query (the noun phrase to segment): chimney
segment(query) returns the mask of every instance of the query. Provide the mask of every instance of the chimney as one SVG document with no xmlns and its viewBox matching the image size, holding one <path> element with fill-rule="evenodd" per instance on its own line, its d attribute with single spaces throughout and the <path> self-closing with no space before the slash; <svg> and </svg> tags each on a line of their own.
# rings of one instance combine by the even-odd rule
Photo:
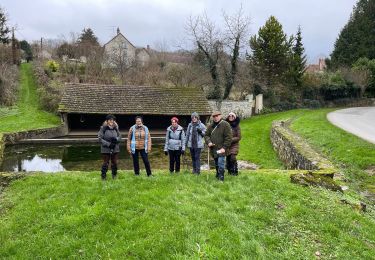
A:
<svg viewBox="0 0 375 260">
<path fill-rule="evenodd" d="M 147 45 L 147 51 L 150 51 L 150 45 Z"/>
<path fill-rule="evenodd" d="M 117 35 L 120 34 L 120 30 L 118 26 L 117 31 Z"/>
</svg>

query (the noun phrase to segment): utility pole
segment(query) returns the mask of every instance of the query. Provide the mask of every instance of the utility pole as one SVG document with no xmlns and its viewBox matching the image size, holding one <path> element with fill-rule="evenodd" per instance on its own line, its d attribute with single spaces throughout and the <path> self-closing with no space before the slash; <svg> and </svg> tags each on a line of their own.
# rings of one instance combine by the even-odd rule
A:
<svg viewBox="0 0 375 260">
<path fill-rule="evenodd" d="M 12 47 L 12 56 L 13 64 L 17 64 L 16 53 L 16 45 L 14 33 L 14 27 L 12 27 L 12 45 L 11 43 Z"/>
<path fill-rule="evenodd" d="M 40 59 L 42 57 L 43 53 L 42 54 L 43 48 L 43 39 L 41 36 L 40 43 L 40 55 L 39 53 Z"/>
</svg>

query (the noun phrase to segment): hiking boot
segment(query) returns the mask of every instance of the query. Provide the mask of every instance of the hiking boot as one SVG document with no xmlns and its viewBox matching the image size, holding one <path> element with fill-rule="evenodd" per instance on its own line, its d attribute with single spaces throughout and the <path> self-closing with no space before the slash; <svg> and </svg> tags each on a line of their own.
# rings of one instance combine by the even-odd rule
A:
<svg viewBox="0 0 375 260">
<path fill-rule="evenodd" d="M 111 166 L 112 174 L 112 179 L 116 179 L 117 177 L 117 165 L 113 165 Z"/>
<path fill-rule="evenodd" d="M 101 170 L 101 178 L 102 180 L 106 180 L 106 174 L 108 170 L 108 166 L 107 164 L 103 164 Z"/>
<path fill-rule="evenodd" d="M 238 174 L 238 165 L 237 160 L 234 164 L 233 171 L 233 175 L 237 176 Z"/>
<path fill-rule="evenodd" d="M 218 175 L 217 179 L 220 181 L 224 181 L 224 174 L 225 170 L 223 169 L 219 169 L 218 171 Z"/>
</svg>

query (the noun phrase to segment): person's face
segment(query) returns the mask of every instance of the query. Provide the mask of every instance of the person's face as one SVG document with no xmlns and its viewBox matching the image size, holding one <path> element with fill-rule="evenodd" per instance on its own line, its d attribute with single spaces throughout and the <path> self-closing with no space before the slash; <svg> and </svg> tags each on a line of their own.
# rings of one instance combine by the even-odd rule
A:
<svg viewBox="0 0 375 260">
<path fill-rule="evenodd" d="M 136 120 L 136 125 L 138 125 L 138 126 L 142 125 L 142 119 L 138 118 Z"/>
<path fill-rule="evenodd" d="M 235 117 L 233 115 L 229 115 L 229 121 L 231 121 L 231 122 L 235 120 Z"/>
<path fill-rule="evenodd" d="M 172 127 L 176 128 L 177 126 L 178 125 L 176 120 L 173 120 L 172 123 Z"/>
<path fill-rule="evenodd" d="M 109 119 L 108 121 L 107 119 L 107 125 L 111 127 L 114 125 L 114 120 L 113 119 Z"/>
<path fill-rule="evenodd" d="M 193 117 L 192 120 L 193 123 L 195 123 L 199 120 L 198 119 L 197 117 Z"/>
<path fill-rule="evenodd" d="M 222 118 L 222 116 L 220 115 L 217 115 L 213 116 L 213 121 L 215 122 L 219 122 Z"/>
</svg>

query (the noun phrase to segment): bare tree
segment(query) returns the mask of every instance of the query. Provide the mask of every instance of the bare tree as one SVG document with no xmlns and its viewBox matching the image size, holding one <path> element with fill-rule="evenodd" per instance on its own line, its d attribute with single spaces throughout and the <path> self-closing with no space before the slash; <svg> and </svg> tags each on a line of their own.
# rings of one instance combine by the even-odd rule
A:
<svg viewBox="0 0 375 260">
<path fill-rule="evenodd" d="M 238 63 L 240 58 L 241 50 L 244 47 L 243 43 L 248 35 L 250 23 L 250 18 L 245 15 L 241 4 L 240 8 L 234 15 L 229 15 L 223 12 L 223 16 L 225 27 L 222 32 L 208 17 L 206 12 L 199 16 L 189 18 L 187 28 L 188 33 L 192 36 L 193 40 L 196 45 L 198 52 L 202 54 L 205 67 L 206 65 L 211 75 L 213 86 L 213 90 L 208 97 L 220 100 L 228 98 L 235 82 L 236 76 L 238 72 Z M 221 83 L 222 78 L 224 81 L 224 92 L 223 94 Z"/>
<path fill-rule="evenodd" d="M 235 83 L 236 75 L 238 72 L 238 65 L 240 54 L 240 49 L 244 47 L 242 43 L 247 39 L 249 31 L 250 22 L 250 18 L 244 15 L 242 4 L 238 11 L 233 15 L 228 15 L 223 10 L 223 16 L 226 26 L 224 34 L 224 44 L 229 54 L 229 66 L 226 64 L 223 66 L 225 78 L 225 83 L 223 99 L 228 98 L 231 91 Z"/>
<path fill-rule="evenodd" d="M 222 99 L 222 94 L 218 65 L 221 49 L 222 45 L 220 37 L 220 32 L 216 25 L 211 21 L 209 19 L 205 12 L 202 16 L 190 17 L 188 21 L 187 28 L 188 33 L 192 36 L 198 50 L 203 56 L 211 76 L 213 85 L 213 90 L 209 94 L 209 98 Z"/>
</svg>

